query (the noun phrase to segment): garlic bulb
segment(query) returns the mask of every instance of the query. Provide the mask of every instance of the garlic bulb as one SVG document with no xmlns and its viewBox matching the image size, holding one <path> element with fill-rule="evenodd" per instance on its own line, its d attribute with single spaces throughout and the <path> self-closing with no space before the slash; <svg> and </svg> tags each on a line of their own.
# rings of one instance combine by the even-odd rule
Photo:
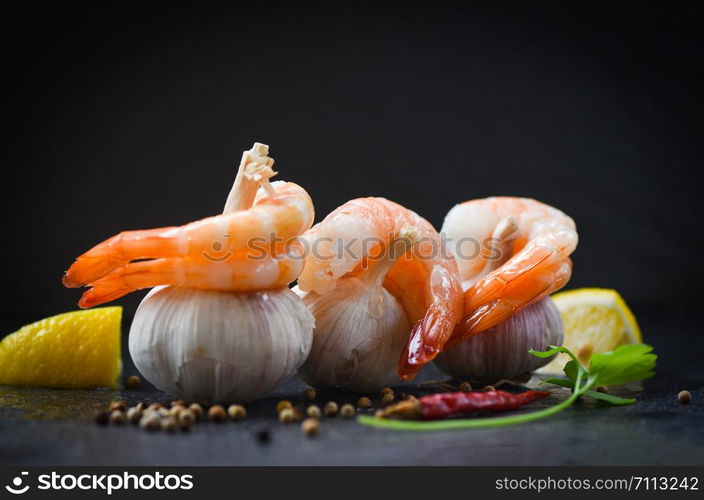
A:
<svg viewBox="0 0 704 500">
<path fill-rule="evenodd" d="M 304 302 L 317 320 L 313 335 L 314 339 L 309 357 L 299 371 L 300 376 L 310 385 L 320 388 L 338 388 L 356 391 L 372 391 L 399 381 L 396 371 L 398 361 L 409 335 L 410 327 L 402 306 L 381 284 L 380 280 L 376 282 L 362 277 L 344 277 L 339 279 L 334 290 L 322 295 L 312 292 L 301 292 Z"/>
<path fill-rule="evenodd" d="M 492 328 L 473 336 L 439 355 L 434 361 L 440 369 L 456 378 L 490 382 L 495 382 L 502 379 L 511 379 L 533 371 L 547 364 L 552 358 L 542 359 L 529 354 L 529 349 L 544 350 L 547 345 L 561 345 L 563 340 L 563 325 L 558 310 L 549 297 L 523 309 L 508 320 Z"/>
<path fill-rule="evenodd" d="M 314 319 L 299 297 L 287 288 L 272 291 L 232 292 L 161 286 L 153 289 L 140 304 L 132 323 L 129 339 L 129 351 L 138 370 L 158 388 L 180 398 L 205 402 L 241 402 L 253 399 L 269 391 L 293 374 L 305 360 L 311 347 Z"/>
</svg>

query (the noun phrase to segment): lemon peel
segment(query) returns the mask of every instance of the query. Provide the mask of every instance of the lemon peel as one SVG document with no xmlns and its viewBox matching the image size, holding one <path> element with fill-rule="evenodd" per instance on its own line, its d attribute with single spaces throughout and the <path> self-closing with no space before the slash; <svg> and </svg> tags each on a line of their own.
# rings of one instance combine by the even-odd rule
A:
<svg viewBox="0 0 704 500">
<path fill-rule="evenodd" d="M 0 341 L 0 385 L 6 385 L 81 389 L 97 387 L 117 388 L 122 369 L 120 331 L 122 307 L 106 307 L 80 311 L 73 311 L 46 318 L 25 326 Z"/>
</svg>

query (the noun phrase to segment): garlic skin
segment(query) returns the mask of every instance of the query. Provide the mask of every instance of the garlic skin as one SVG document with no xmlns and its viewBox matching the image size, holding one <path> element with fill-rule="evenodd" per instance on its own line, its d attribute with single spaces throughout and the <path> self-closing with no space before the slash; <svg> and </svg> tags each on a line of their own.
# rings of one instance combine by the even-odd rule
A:
<svg viewBox="0 0 704 500">
<path fill-rule="evenodd" d="M 314 318 L 297 295 L 287 288 L 283 289 L 240 293 L 167 286 L 153 288 L 145 297 L 134 316 L 129 335 L 129 351 L 138 370 L 156 387 L 178 398 L 206 403 L 244 402 L 263 395 L 295 373 L 305 360 L 311 348 Z"/>
<path fill-rule="evenodd" d="M 397 365 L 411 328 L 400 302 L 379 284 L 366 279 L 354 277 L 344 277 L 339 279 L 334 290 L 322 295 L 312 291 L 306 293 L 294 288 L 314 316 L 316 323 L 310 355 L 299 371 L 300 377 L 313 387 L 327 389 L 344 389 L 357 392 L 374 391 L 384 386 L 400 382 L 397 372 Z"/>
<path fill-rule="evenodd" d="M 523 309 L 508 320 L 492 328 L 473 336 L 454 347 L 441 353 L 435 360 L 436 365 L 444 372 L 456 378 L 473 380 L 492 383 L 503 379 L 512 379 L 533 371 L 549 363 L 554 357 L 542 359 L 532 355 L 527 351 L 531 349 L 544 351 L 548 345 L 561 345 L 564 337 L 562 320 L 558 311 L 552 300 L 548 297 Z"/>
</svg>

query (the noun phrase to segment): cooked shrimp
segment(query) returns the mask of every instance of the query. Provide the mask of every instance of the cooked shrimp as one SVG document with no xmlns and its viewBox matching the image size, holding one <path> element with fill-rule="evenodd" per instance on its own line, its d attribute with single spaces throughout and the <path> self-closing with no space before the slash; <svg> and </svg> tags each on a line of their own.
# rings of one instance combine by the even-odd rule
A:
<svg viewBox="0 0 704 500">
<path fill-rule="evenodd" d="M 398 364 L 398 374 L 405 379 L 411 379 L 422 366 L 433 359 L 441 350 L 461 318 L 463 309 L 462 296 L 456 264 L 452 256 L 443 257 L 440 237 L 430 223 L 413 212 L 389 200 L 369 197 L 352 200 L 339 207 L 302 237 L 310 248 L 298 282 L 301 290 L 325 294 L 334 289 L 338 280 L 344 276 L 378 272 L 379 268 L 374 262 L 380 255 L 393 253 L 398 255 L 383 279 L 383 287 L 400 302 L 410 324 L 415 325 L 410 333 L 405 350 Z M 409 242 L 413 247 L 399 253 L 394 248 L 398 242 Z"/>
<path fill-rule="evenodd" d="M 523 307 L 536 302 L 564 286 L 570 278 L 572 264 L 569 257 L 576 247 L 578 238 L 574 221 L 558 209 L 532 199 L 509 197 L 492 197 L 462 203 L 453 207 L 446 216 L 441 232 L 446 236 L 456 257 L 464 289 L 464 317 L 447 346 L 451 347 L 474 334 L 492 327 L 506 320 Z"/>
<path fill-rule="evenodd" d="M 63 282 L 66 287 L 90 286 L 79 302 L 79 307 L 89 307 L 113 300 L 133 291 L 159 285 L 181 285 L 195 288 L 240 291 L 267 289 L 284 287 L 296 279 L 303 266 L 301 245 L 294 240 L 312 225 L 314 214 L 312 201 L 304 189 L 291 182 L 268 182 L 276 173 L 272 170 L 273 159 L 269 158 L 267 146 L 255 142 L 254 147 L 243 154 L 235 183 L 226 203 L 225 213 L 181 226 L 123 232 L 97 245 L 77 259 L 65 274 Z"/>
</svg>

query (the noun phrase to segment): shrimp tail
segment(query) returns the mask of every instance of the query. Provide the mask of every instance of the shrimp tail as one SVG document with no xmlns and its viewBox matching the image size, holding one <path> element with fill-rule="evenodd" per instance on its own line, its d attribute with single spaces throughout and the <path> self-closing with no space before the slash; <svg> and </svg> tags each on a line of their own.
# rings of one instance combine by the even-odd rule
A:
<svg viewBox="0 0 704 500">
<path fill-rule="evenodd" d="M 123 284 L 116 280 L 110 280 L 110 281 L 93 286 L 87 289 L 82 295 L 77 305 L 82 309 L 85 309 L 100 305 L 117 299 L 134 291 L 133 289 Z"/>
<path fill-rule="evenodd" d="M 79 307 L 87 308 L 111 301 L 137 290 L 148 288 L 163 284 L 181 284 L 183 279 L 185 266 L 182 259 L 175 258 L 157 259 L 130 263 L 115 270 L 103 277 L 90 283 L 90 288 L 82 296 L 79 302 Z"/>
<path fill-rule="evenodd" d="M 432 360 L 444 349 L 445 345 L 452 336 L 456 325 L 462 317 L 463 311 L 462 294 L 456 269 L 451 270 L 441 265 L 433 267 L 430 278 L 430 291 L 434 299 L 424 316 L 417 322 L 412 330 L 406 347 L 398 364 L 398 374 L 404 380 L 412 380 L 423 366 Z"/>
<path fill-rule="evenodd" d="M 64 286 L 71 288 L 86 286 L 136 259 L 165 257 L 175 254 L 174 245 L 169 236 L 179 229 L 175 227 L 162 227 L 148 230 L 125 231 L 103 241 L 80 256 L 76 260 L 65 273 L 62 280 Z"/>
<path fill-rule="evenodd" d="M 99 257 L 82 256 L 78 258 L 64 274 L 62 279 L 62 283 L 65 287 L 74 288 L 85 286 L 99 278 L 108 274 L 123 263 L 107 256 Z"/>
<path fill-rule="evenodd" d="M 412 380 L 423 366 L 431 361 L 442 351 L 445 344 L 452 335 L 455 323 L 447 317 L 447 309 L 444 304 L 436 303 L 430 307 L 423 318 L 416 323 L 411 332 L 407 346 L 404 353 L 399 362 L 398 369 L 399 376 L 404 380 Z"/>
</svg>

